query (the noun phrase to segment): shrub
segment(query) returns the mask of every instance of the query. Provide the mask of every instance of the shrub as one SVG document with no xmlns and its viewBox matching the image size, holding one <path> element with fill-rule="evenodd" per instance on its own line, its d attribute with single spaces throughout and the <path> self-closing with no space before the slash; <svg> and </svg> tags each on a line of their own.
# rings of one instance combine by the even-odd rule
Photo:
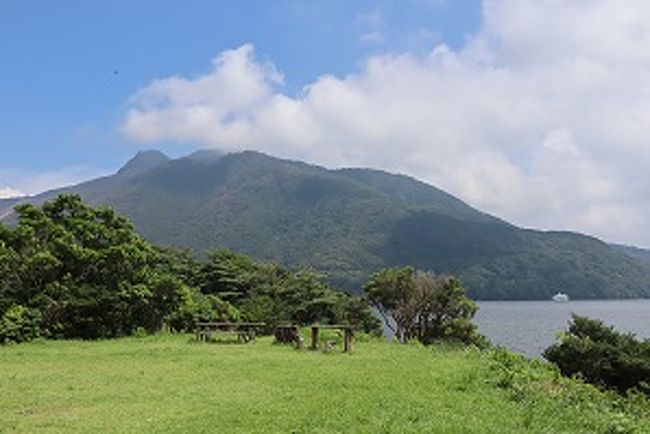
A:
<svg viewBox="0 0 650 434">
<path fill-rule="evenodd" d="M 566 427 L 557 426 L 557 414 L 566 411 L 574 414 L 573 418 L 580 427 L 576 432 L 588 432 L 630 434 L 641 432 L 638 421 L 648 417 L 648 399 L 643 395 L 629 393 L 625 398 L 612 391 L 603 391 L 578 379 L 568 378 L 561 375 L 556 366 L 539 359 L 528 360 L 523 355 L 511 353 L 502 348 L 494 348 L 488 352 L 488 365 L 492 371 L 491 382 L 505 392 L 509 400 L 515 402 L 523 408 L 522 428 L 527 431 L 536 432 L 566 432 Z"/>
<path fill-rule="evenodd" d="M 30 309 L 20 305 L 13 305 L 6 311 L 0 320 L 0 343 L 16 342 L 17 343 L 28 341 L 40 336 L 40 327 L 41 315 L 36 309 Z"/>
<path fill-rule="evenodd" d="M 568 332 L 562 335 L 559 343 L 554 344 L 543 353 L 544 357 L 557 365 L 563 374 L 568 376 L 579 375 L 586 381 L 597 385 L 612 388 L 620 392 L 635 388 L 646 393 L 650 393 L 650 342 L 637 340 L 634 335 L 617 332 L 611 327 L 605 325 L 600 321 L 572 314 L 572 320 Z"/>
</svg>

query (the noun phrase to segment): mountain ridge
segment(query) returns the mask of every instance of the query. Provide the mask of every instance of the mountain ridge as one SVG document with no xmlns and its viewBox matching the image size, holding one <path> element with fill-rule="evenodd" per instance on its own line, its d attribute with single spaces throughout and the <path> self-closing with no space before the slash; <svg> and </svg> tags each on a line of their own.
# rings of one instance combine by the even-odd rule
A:
<svg viewBox="0 0 650 434">
<path fill-rule="evenodd" d="M 593 237 L 571 232 L 523 229 L 475 209 L 442 190 L 407 176 L 371 169 L 350 168 L 330 169 L 297 161 L 283 160 L 255 151 L 247 151 L 231 154 L 200 152 L 176 160 L 150 151 L 134 158 L 115 174 L 77 185 L 44 193 L 25 200 L 39 203 L 63 192 L 76 192 L 93 205 L 108 204 L 129 217 L 143 236 L 153 243 L 193 248 L 197 252 L 218 248 L 229 248 L 265 260 L 281 262 L 292 266 L 309 265 L 328 274 L 334 283 L 348 290 L 358 290 L 370 273 L 383 266 L 410 265 L 437 272 L 457 274 L 466 283 L 470 295 L 484 299 L 547 299 L 560 289 L 574 298 L 622 298 L 650 296 L 650 265 Z M 4 207 L 0 200 L 0 215 Z"/>
</svg>

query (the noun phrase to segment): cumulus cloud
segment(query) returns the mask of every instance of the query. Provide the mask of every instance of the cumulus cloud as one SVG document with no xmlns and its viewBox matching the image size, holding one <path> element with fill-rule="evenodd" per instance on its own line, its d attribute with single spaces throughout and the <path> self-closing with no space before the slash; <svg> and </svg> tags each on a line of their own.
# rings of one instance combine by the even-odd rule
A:
<svg viewBox="0 0 650 434">
<path fill-rule="evenodd" d="M 359 70 L 340 77 L 325 74 L 304 88 L 296 97 L 282 92 L 282 76 L 274 65 L 257 61 L 251 44 L 219 54 L 209 73 L 192 78 L 172 77 L 154 81 L 134 95 L 121 129 L 132 141 L 151 144 L 174 141 L 233 150 L 251 148 L 286 157 L 300 158 L 330 166 L 362 165 L 402 172 L 436 184 L 479 208 L 519 224 L 539 228 L 580 230 L 614 241 L 650 246 L 645 222 L 650 221 L 650 187 L 646 172 L 650 164 L 650 49 L 650 3 L 643 0 L 483 0 L 483 26 L 459 51 L 442 44 L 423 55 L 405 53 L 372 56 Z"/>
<path fill-rule="evenodd" d="M 152 143 L 169 140 L 186 141 L 210 144 L 215 144 L 220 142 L 235 143 L 248 131 L 255 128 L 258 113 L 274 99 L 273 86 L 282 82 L 282 75 L 270 64 L 262 64 L 253 60 L 253 46 L 247 44 L 235 49 L 221 53 L 213 62 L 212 73 L 193 79 L 177 77 L 156 80 L 135 95 L 133 101 L 137 107 L 130 110 L 123 128 L 133 139 L 146 143 Z"/>
</svg>

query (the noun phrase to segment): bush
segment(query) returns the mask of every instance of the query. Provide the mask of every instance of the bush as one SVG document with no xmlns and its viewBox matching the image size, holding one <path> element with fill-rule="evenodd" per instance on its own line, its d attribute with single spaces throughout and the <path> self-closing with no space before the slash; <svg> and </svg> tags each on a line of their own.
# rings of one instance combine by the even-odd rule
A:
<svg viewBox="0 0 650 434">
<path fill-rule="evenodd" d="M 539 359 L 530 360 L 519 354 L 512 353 L 502 348 L 495 348 L 485 353 L 488 357 L 488 365 L 492 371 L 491 382 L 505 392 L 508 399 L 523 407 L 522 431 L 541 432 L 566 432 L 566 428 L 555 425 L 558 421 L 557 415 L 565 411 L 572 412 L 576 421 L 582 429 L 576 431 L 583 432 L 631 434 L 641 432 L 637 421 L 647 417 L 650 408 L 646 396 L 631 393 L 624 397 L 612 391 L 603 391 L 578 379 L 567 378 L 561 375 L 556 366 Z"/>
<path fill-rule="evenodd" d="M 559 343 L 553 345 L 544 352 L 544 357 L 557 365 L 562 373 L 568 376 L 579 375 L 586 381 L 600 386 L 612 388 L 620 392 L 624 392 L 634 388 L 646 393 L 650 393 L 650 342 L 637 340 L 634 335 L 621 333 L 597 320 L 591 319 L 573 314 L 568 333 L 562 335 Z"/>
<path fill-rule="evenodd" d="M 41 315 L 36 309 L 30 309 L 20 305 L 13 305 L 6 311 L 0 320 L 0 343 L 4 343 L 13 342 L 18 343 L 31 340 L 40 336 L 40 327 Z"/>
</svg>

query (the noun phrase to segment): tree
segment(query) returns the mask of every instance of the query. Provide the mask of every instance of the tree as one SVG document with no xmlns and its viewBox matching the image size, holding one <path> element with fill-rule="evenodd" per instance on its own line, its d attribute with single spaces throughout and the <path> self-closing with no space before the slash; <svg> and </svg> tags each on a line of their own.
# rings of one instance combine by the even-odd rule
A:
<svg viewBox="0 0 650 434">
<path fill-rule="evenodd" d="M 199 267 L 196 283 L 203 293 L 218 295 L 222 299 L 235 304 L 241 302 L 250 296 L 253 290 L 263 284 L 268 285 L 283 278 L 286 271 L 271 264 L 261 264 L 256 262 L 250 257 L 227 250 L 221 249 L 208 254 L 208 260 Z"/>
<path fill-rule="evenodd" d="M 194 330 L 196 321 L 209 321 L 224 322 L 237 321 L 241 319 L 241 315 L 238 309 L 226 301 L 222 300 L 214 294 L 204 294 L 197 289 L 185 286 L 183 289 L 182 303 L 178 309 L 166 317 L 167 322 L 173 331 L 190 331 Z"/>
<path fill-rule="evenodd" d="M 244 320 L 266 322 L 271 328 L 276 324 L 288 322 L 304 325 L 318 322 L 329 323 L 346 323 L 364 331 L 376 333 L 380 330 L 379 324 L 364 300 L 336 291 L 327 284 L 324 276 L 308 268 L 290 270 L 277 264 L 260 263 L 247 256 L 224 250 L 219 250 L 210 254 L 207 261 L 200 266 L 196 281 L 201 292 L 214 295 L 236 307 Z"/>
<path fill-rule="evenodd" d="M 633 335 L 617 332 L 613 327 L 607 326 L 601 321 L 572 314 L 572 319 L 567 333 L 561 335 L 560 342 L 553 345 L 546 349 L 542 356 L 557 365 L 562 373 L 567 376 L 580 375 L 585 381 L 598 385 L 615 389 L 622 393 L 634 387 L 650 394 L 650 341 L 639 341 Z"/>
<path fill-rule="evenodd" d="M 44 336 L 94 338 L 128 335 L 140 327 L 153 331 L 161 326 L 163 317 L 176 309 L 180 301 L 180 284 L 159 265 L 159 256 L 154 249 L 136 233 L 131 223 L 109 207 L 93 208 L 84 203 L 78 195 L 62 194 L 52 201 L 44 203 L 41 207 L 25 204 L 17 206 L 18 224 L 15 228 L 3 228 L 0 232 L 0 256 L 12 263 L 11 267 L 0 266 L 0 308 L 5 310 L 14 305 L 37 311 L 40 319 L 40 330 Z"/>
<path fill-rule="evenodd" d="M 373 274 L 365 285 L 364 289 L 370 302 L 376 309 L 382 317 L 386 326 L 392 331 L 396 339 L 401 342 L 405 342 L 410 338 L 409 333 L 411 325 L 404 311 L 412 292 L 413 286 L 414 269 L 410 267 L 403 268 L 385 268 Z"/>
<path fill-rule="evenodd" d="M 476 325 L 471 321 L 477 309 L 476 304 L 465 296 L 465 290 L 457 279 L 414 270 L 412 267 L 383 269 L 372 275 L 364 288 L 369 300 L 383 318 L 386 326 L 393 331 L 397 340 L 404 343 L 414 338 L 427 345 L 439 340 L 456 341 L 467 343 L 482 343 L 484 339 L 477 331 Z"/>
</svg>

